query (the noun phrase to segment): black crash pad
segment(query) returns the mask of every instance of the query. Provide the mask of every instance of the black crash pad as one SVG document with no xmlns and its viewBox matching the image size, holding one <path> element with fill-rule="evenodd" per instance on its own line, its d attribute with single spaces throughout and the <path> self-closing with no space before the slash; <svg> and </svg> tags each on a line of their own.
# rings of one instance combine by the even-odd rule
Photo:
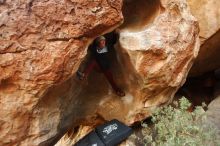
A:
<svg viewBox="0 0 220 146">
<path fill-rule="evenodd" d="M 115 119 L 97 127 L 96 128 L 95 130 L 97 134 L 106 146 L 114 146 L 118 144 L 124 140 L 133 133 L 131 128 L 127 126 Z"/>
<path fill-rule="evenodd" d="M 88 134 L 76 143 L 74 146 L 115 146 L 120 143 L 132 134 L 132 129 L 119 121 L 115 119 L 104 124 L 97 127 L 96 127 L 95 131 L 93 131 Z"/>
</svg>

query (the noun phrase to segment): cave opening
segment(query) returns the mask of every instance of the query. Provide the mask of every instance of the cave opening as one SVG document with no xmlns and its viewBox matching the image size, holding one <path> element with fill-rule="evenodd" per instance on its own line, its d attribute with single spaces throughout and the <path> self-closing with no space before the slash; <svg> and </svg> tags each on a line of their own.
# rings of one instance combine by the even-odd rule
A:
<svg viewBox="0 0 220 146">
<path fill-rule="evenodd" d="M 116 42 L 117 44 L 119 37 L 115 30 L 111 32 L 104 35 L 102 36 L 105 40 L 105 47 L 107 48 L 107 52 L 102 56 L 101 57 L 103 58 L 97 58 L 97 57 L 96 53 L 94 56 L 94 49 L 99 56 L 101 53 L 98 54 L 96 48 L 97 48 L 99 44 L 97 44 L 97 39 L 96 39 L 92 42 L 88 48 L 87 53 L 87 54 L 84 60 L 81 64 L 78 70 L 78 77 L 82 82 L 86 82 L 83 90 L 85 90 L 86 94 L 89 96 L 93 96 L 97 94 L 105 95 L 112 94 L 113 92 L 119 96 L 116 92 L 120 90 L 121 92 L 125 92 L 123 91 L 125 87 L 122 83 L 123 83 L 122 71 L 123 67 L 120 63 L 119 60 L 119 54 L 117 53 Z M 81 80 L 82 75 L 82 73 L 84 78 L 82 79 Z M 93 62 L 95 62 L 95 65 L 93 65 Z M 103 50 L 106 48 L 102 49 Z"/>
<path fill-rule="evenodd" d="M 125 53 L 123 53 L 123 49 L 120 47 L 119 36 L 120 32 L 125 30 L 130 32 L 143 30 L 151 24 L 154 20 L 163 10 L 160 0 L 124 0 L 122 7 L 122 13 L 124 18 L 124 22 L 119 27 L 112 31 L 103 35 L 106 39 L 107 46 L 109 49 L 109 57 L 111 66 L 110 69 L 113 75 L 115 81 L 119 88 L 120 88 L 124 91 L 132 92 L 126 80 L 127 73 L 129 72 L 130 76 L 133 76 L 134 81 L 129 80 L 134 85 L 137 80 L 132 70 L 130 67 L 127 59 L 128 59 Z M 96 96 L 98 92 L 100 96 L 103 96 L 111 94 L 115 91 L 113 91 L 108 81 L 101 72 L 94 69 L 89 75 L 87 81 L 85 81 L 86 86 L 83 87 L 83 90 L 87 93 L 83 93 L 91 96 Z M 91 61 L 91 52 L 88 47 L 87 55 L 82 62 L 78 70 L 80 72 L 84 71 Z M 95 40 L 89 45 L 91 46 L 94 44 Z"/>
</svg>

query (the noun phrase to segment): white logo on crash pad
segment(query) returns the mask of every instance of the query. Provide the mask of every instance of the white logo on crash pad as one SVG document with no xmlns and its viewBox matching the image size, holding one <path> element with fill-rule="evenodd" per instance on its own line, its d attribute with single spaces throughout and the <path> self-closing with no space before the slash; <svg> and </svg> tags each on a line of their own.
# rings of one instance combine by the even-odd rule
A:
<svg viewBox="0 0 220 146">
<path fill-rule="evenodd" d="M 103 129 L 103 133 L 106 133 L 107 135 L 113 131 L 113 130 L 117 130 L 118 126 L 117 124 L 114 124 L 110 125 L 106 127 Z"/>
</svg>

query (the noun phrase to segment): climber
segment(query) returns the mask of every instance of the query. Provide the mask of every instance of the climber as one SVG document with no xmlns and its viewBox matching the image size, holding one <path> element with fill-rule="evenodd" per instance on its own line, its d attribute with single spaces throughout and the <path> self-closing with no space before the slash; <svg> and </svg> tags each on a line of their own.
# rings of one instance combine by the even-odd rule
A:
<svg viewBox="0 0 220 146">
<path fill-rule="evenodd" d="M 89 73 L 95 68 L 97 71 L 101 71 L 105 76 L 113 89 L 118 96 L 125 96 L 125 93 L 118 87 L 113 78 L 112 71 L 111 73 L 110 66 L 110 62 L 108 57 L 109 53 L 109 51 L 106 45 L 106 40 L 104 36 L 99 36 L 91 46 L 90 44 L 89 50 L 91 51 L 92 59 L 89 63 L 87 67 L 85 68 L 84 72 L 77 72 L 77 76 L 78 76 L 80 80 L 83 80 L 88 77 Z"/>
</svg>

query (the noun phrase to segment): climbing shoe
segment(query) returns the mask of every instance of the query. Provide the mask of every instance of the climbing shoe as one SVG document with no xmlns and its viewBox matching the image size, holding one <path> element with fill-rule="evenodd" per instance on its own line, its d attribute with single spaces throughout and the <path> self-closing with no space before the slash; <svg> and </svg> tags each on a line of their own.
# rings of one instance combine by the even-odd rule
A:
<svg viewBox="0 0 220 146">
<path fill-rule="evenodd" d="M 121 97 L 125 96 L 125 92 L 120 89 L 118 89 L 115 91 L 116 95 L 117 95 Z"/>
<path fill-rule="evenodd" d="M 84 80 L 85 76 L 86 75 L 82 72 L 78 71 L 77 72 L 76 74 L 79 80 Z"/>
</svg>

